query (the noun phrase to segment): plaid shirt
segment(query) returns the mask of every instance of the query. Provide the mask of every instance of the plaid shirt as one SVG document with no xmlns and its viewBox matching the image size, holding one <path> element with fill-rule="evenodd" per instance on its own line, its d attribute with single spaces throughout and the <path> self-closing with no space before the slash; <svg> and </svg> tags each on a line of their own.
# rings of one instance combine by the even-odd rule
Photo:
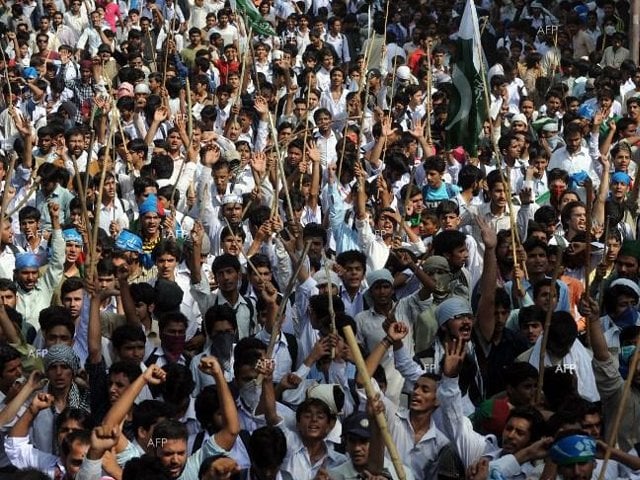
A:
<svg viewBox="0 0 640 480">
<path fill-rule="evenodd" d="M 94 86 L 93 81 L 89 84 L 82 83 L 82 79 L 77 79 L 73 87 L 74 97 L 74 101 L 77 107 L 76 122 L 81 124 L 83 121 L 83 114 L 90 115 L 93 106 Z"/>
</svg>

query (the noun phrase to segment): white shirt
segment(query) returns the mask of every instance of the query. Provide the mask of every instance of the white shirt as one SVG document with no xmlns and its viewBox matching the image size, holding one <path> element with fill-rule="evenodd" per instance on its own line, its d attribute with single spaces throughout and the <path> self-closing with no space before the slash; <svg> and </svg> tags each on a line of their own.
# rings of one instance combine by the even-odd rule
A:
<svg viewBox="0 0 640 480">
<path fill-rule="evenodd" d="M 344 463 L 348 460 L 344 455 L 334 451 L 331 443 L 325 440 L 325 444 L 327 452 L 326 455 L 315 463 L 311 462 L 307 451 L 302 442 L 298 433 L 292 431 L 287 428 L 282 428 L 287 440 L 287 454 L 282 465 L 282 469 L 290 474 L 295 480 L 313 480 L 316 476 L 321 468 L 332 469 Z"/>
</svg>

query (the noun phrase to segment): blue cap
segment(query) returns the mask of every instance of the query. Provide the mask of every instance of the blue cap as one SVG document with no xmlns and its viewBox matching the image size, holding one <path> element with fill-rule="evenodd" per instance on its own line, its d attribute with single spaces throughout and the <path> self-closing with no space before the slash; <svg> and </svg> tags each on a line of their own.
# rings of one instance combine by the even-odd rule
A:
<svg viewBox="0 0 640 480">
<path fill-rule="evenodd" d="M 143 254 L 143 241 L 139 236 L 128 230 L 123 230 L 117 238 L 115 242 L 115 249 L 120 250 L 134 252 L 139 254 Z"/>
<path fill-rule="evenodd" d="M 618 171 L 620 172 L 615 172 L 611 177 L 610 183 L 623 183 L 627 185 L 630 185 L 632 180 L 630 176 L 628 174 Z"/>
<path fill-rule="evenodd" d="M 75 243 L 81 246 L 83 245 L 83 239 L 80 233 L 74 228 L 69 228 L 62 231 L 63 237 L 66 243 Z"/>
<path fill-rule="evenodd" d="M 549 451 L 551 459 L 558 465 L 562 466 L 588 462 L 595 458 L 596 450 L 596 443 L 592 437 L 580 434 L 566 436 L 556 440 Z"/>
<path fill-rule="evenodd" d="M 29 252 L 20 252 L 15 257 L 15 269 L 18 271 L 25 269 L 38 269 L 40 266 L 40 259 L 37 254 Z"/>
<path fill-rule="evenodd" d="M 38 77 L 38 72 L 35 67 L 27 67 L 23 69 L 22 74 L 25 79 L 34 79 Z"/>
<path fill-rule="evenodd" d="M 159 203 L 158 197 L 154 194 L 150 194 L 139 206 L 139 212 L 140 216 L 150 212 L 158 214 L 162 216 L 164 215 L 164 211 Z"/>
</svg>

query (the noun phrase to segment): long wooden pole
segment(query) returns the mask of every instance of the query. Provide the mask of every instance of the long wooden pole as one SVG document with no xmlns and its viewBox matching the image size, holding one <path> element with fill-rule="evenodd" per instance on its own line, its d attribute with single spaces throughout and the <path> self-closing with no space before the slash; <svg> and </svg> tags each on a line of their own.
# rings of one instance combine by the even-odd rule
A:
<svg viewBox="0 0 640 480">
<path fill-rule="evenodd" d="M 376 395 L 363 357 L 351 327 L 347 325 L 342 330 L 346 341 L 350 349 L 355 364 L 359 373 L 359 381 L 363 384 L 368 401 L 373 400 Z M 397 448 L 389 432 L 385 415 L 383 412 L 378 412 L 375 417 L 377 423 L 383 440 L 391 458 L 397 477 L 401 480 L 406 480 L 406 476 L 402 462 Z"/>
<path fill-rule="evenodd" d="M 10 161 L 6 176 L 5 176 L 3 193 L 2 198 L 0 209 L 0 219 L 2 222 L 2 228 L 4 228 L 4 223 L 5 215 L 7 207 L 9 200 L 8 193 L 8 189 L 11 188 L 11 180 L 14 172 L 17 155 L 14 153 Z"/>
<path fill-rule="evenodd" d="M 602 466 L 597 480 L 604 480 L 604 476 L 606 472 L 607 465 L 611 457 L 613 447 L 617 442 L 617 438 L 620 425 L 623 416 L 630 392 L 631 387 L 638 364 L 640 360 L 640 336 L 638 336 L 635 346 L 635 351 L 631 361 L 627 377 L 625 381 L 623 392 L 620 400 L 609 436 Z"/>
<path fill-rule="evenodd" d="M 292 292 L 299 274 L 309 250 L 311 242 L 307 241 L 302 253 L 298 259 L 296 267 L 293 271 L 285 290 L 284 289 L 282 300 L 279 306 L 276 316 L 276 321 L 272 327 L 269 344 L 267 348 L 266 358 L 272 358 L 274 349 L 280 335 L 281 327 L 283 322 L 284 312 L 288 302 L 288 299 Z M 263 377 L 260 374 L 257 379 L 257 384 L 261 385 Z"/>
<path fill-rule="evenodd" d="M 586 237 L 585 256 L 586 258 L 584 270 L 585 279 L 584 284 L 584 291 L 589 295 L 590 286 L 591 264 L 591 241 L 592 219 L 592 207 L 593 185 L 590 179 L 585 182 L 586 196 Z M 587 324 L 586 333 L 586 342 L 588 348 L 591 344 L 591 334 Z"/>
<path fill-rule="evenodd" d="M 105 150 L 105 156 L 102 167 L 98 194 L 95 206 L 93 233 L 91 239 L 90 261 L 88 278 L 93 278 L 97 262 L 97 243 L 99 227 L 100 216 L 102 205 L 102 199 L 107 167 L 110 162 L 111 146 L 115 129 L 112 125 L 110 129 L 109 135 Z M 115 122 L 118 119 L 114 118 Z"/>
<path fill-rule="evenodd" d="M 542 396 L 544 381 L 545 359 L 551 321 L 552 316 L 558 296 L 556 291 L 557 287 L 557 282 L 562 265 L 563 248 L 559 245 L 550 290 L 550 298 L 549 307 L 546 313 L 543 335 L 541 341 L 540 355 L 538 365 L 538 380 L 535 398 L 535 405 L 539 404 L 542 400 Z"/>
</svg>

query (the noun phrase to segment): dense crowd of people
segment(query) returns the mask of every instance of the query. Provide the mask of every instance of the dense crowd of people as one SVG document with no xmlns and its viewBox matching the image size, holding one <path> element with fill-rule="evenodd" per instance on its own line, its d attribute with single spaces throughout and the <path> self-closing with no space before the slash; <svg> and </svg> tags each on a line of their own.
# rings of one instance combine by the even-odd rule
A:
<svg viewBox="0 0 640 480">
<path fill-rule="evenodd" d="M 630 4 L 625 0 L 480 0 L 475 3 L 329 0 L 1 0 L 0 238 L 0 478 L 23 480 L 170 480 L 593 479 L 640 479 L 640 313 L 639 162 L 640 128 L 640 71 L 629 44 Z M 461 80 L 472 73 L 468 54 L 479 73 L 473 86 Z"/>
</svg>

